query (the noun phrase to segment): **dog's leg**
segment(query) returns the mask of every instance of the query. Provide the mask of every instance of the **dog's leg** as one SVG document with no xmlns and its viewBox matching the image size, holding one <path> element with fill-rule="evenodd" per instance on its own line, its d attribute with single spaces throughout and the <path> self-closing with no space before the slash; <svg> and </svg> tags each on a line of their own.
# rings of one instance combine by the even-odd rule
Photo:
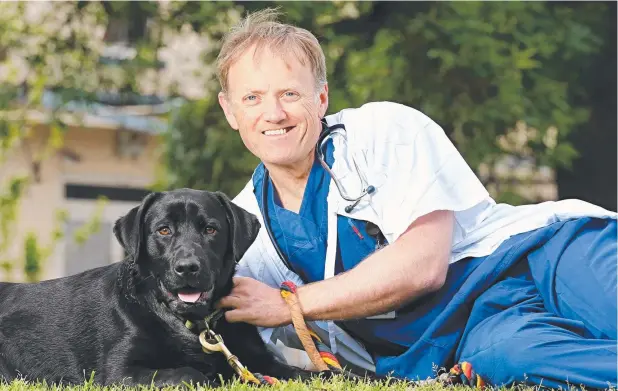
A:
<svg viewBox="0 0 618 391">
<path fill-rule="evenodd" d="M 2 357 L 2 354 L 0 354 L 0 384 L 3 382 L 10 383 L 14 378 L 14 376 L 11 376 L 11 371 L 9 371 L 8 367 L 5 363 Z"/>
<path fill-rule="evenodd" d="M 219 385 L 216 381 L 208 379 L 206 376 L 196 369 L 191 367 L 186 367 L 154 370 L 149 368 L 129 367 L 108 377 L 105 382 L 107 385 L 116 384 L 122 384 L 128 386 L 136 386 L 143 385 L 148 386 L 152 384 L 156 387 L 173 386 L 183 385 L 185 382 L 190 384 L 215 387 Z"/>
</svg>

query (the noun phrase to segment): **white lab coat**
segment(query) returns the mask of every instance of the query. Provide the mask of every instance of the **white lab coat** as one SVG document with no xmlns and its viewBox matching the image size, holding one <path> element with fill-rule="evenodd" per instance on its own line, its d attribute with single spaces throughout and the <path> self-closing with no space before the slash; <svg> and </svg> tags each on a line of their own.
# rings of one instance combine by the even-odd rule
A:
<svg viewBox="0 0 618 391">
<path fill-rule="evenodd" d="M 441 128 L 431 119 L 417 110 L 392 102 L 375 102 L 327 116 L 326 120 L 329 125 L 344 123 L 346 137 L 334 136 L 334 162 L 332 170 L 350 196 L 355 196 L 364 189 L 355 165 L 368 183 L 376 187 L 375 193 L 362 199 L 349 215 L 344 209 L 349 203 L 342 198 L 331 180 L 328 198 L 328 243 L 336 243 L 336 215 L 342 215 L 375 223 L 391 244 L 418 218 L 435 210 L 451 210 L 455 212 L 455 223 L 450 262 L 455 262 L 463 258 L 485 256 L 491 253 L 510 236 L 545 226 L 555 221 L 583 216 L 616 217 L 616 213 L 579 200 L 568 200 L 515 207 L 504 204 L 496 204 Z M 233 202 L 257 216 L 262 226 L 258 237 L 239 263 L 238 275 L 253 277 L 277 289 L 283 281 L 290 280 L 299 286 L 303 284 L 300 278 L 288 269 L 280 259 L 264 228 L 264 222 L 250 181 Z M 360 343 L 356 341 L 332 322 L 309 322 L 344 364 L 374 371 L 373 360 Z M 300 347 L 292 326 L 277 329 L 261 328 L 259 333 L 272 349 L 277 339 L 287 346 Z M 325 279 L 334 274 L 335 246 L 327 245 Z"/>
</svg>

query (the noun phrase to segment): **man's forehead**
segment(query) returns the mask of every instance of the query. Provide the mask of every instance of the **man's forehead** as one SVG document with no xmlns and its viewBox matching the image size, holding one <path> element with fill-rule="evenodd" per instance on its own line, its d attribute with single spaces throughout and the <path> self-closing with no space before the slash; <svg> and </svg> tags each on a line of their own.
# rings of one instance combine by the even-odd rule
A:
<svg viewBox="0 0 618 391">
<path fill-rule="evenodd" d="M 266 47 L 259 49 L 254 48 L 246 51 L 230 66 L 229 75 L 230 88 L 246 90 L 265 89 L 273 84 L 288 84 L 287 88 L 295 87 L 299 88 L 308 82 L 312 82 L 313 75 L 309 66 L 300 61 L 294 53 L 284 54 Z M 277 68 L 276 73 L 272 68 Z"/>
<path fill-rule="evenodd" d="M 252 64 L 255 66 L 261 67 L 263 63 L 269 60 L 281 61 L 283 65 L 284 63 L 286 68 L 291 70 L 294 68 L 304 66 L 304 61 L 297 59 L 303 55 L 300 51 L 291 47 L 275 46 L 264 44 L 262 45 L 254 45 L 248 49 L 239 57 Z"/>
<path fill-rule="evenodd" d="M 244 93 L 255 92 L 280 92 L 286 90 L 290 90 L 301 91 L 307 89 L 307 86 L 303 86 L 303 84 L 295 80 L 288 80 L 274 83 L 267 80 L 258 80 L 254 81 L 244 81 L 246 82 L 239 81 L 231 90 L 234 92 Z"/>
</svg>

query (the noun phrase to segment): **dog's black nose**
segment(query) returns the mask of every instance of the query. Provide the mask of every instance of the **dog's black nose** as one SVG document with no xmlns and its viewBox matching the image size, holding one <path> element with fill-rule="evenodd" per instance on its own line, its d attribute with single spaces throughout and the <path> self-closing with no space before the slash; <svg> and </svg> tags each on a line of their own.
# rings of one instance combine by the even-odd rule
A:
<svg viewBox="0 0 618 391">
<path fill-rule="evenodd" d="M 200 271 L 200 263 L 196 260 L 189 259 L 185 259 L 177 262 L 174 268 L 175 271 L 179 276 L 184 277 L 195 274 Z"/>
</svg>

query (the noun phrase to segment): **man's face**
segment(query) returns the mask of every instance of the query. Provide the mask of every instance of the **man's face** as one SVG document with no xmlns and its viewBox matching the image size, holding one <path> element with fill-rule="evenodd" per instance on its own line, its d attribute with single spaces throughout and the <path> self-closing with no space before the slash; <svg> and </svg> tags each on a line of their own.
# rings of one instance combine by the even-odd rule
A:
<svg viewBox="0 0 618 391">
<path fill-rule="evenodd" d="M 327 85 L 316 91 L 316 83 L 309 65 L 302 65 L 292 53 L 284 59 L 267 48 L 257 52 L 252 48 L 242 55 L 231 67 L 228 74 L 228 90 L 219 94 L 219 101 L 232 128 L 238 130 L 246 147 L 269 167 L 295 167 L 301 163 L 313 158 L 312 154 L 321 129 L 320 119 L 324 116 L 328 104 Z"/>
</svg>

